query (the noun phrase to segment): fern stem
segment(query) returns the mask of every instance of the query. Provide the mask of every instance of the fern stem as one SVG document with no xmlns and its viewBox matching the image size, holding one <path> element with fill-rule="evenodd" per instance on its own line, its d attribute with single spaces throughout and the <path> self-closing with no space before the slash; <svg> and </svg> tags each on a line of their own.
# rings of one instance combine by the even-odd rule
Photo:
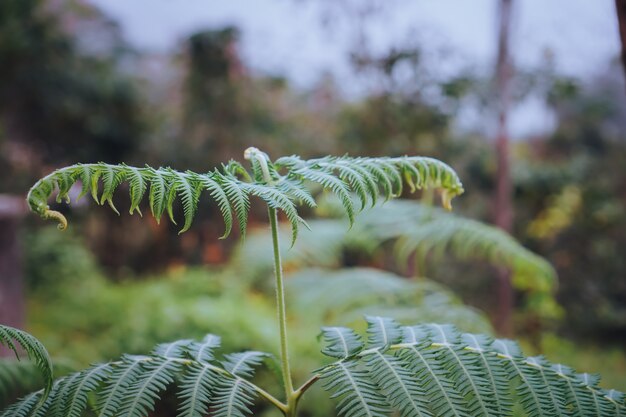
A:
<svg viewBox="0 0 626 417">
<path fill-rule="evenodd" d="M 294 403 L 295 399 L 289 362 L 287 332 L 287 323 L 282 264 L 280 254 L 278 231 L 278 223 L 276 208 L 268 207 L 268 211 L 272 235 L 274 258 L 274 264 L 276 284 L 276 297 L 280 335 L 280 345 L 281 367 L 285 392 L 285 396 L 287 403 L 287 416 Z"/>
<path fill-rule="evenodd" d="M 297 394 L 298 398 L 320 379 L 320 374 L 316 374 L 313 376 L 308 380 L 304 383 L 303 383 L 301 387 L 296 390 L 295 393 Z"/>
</svg>

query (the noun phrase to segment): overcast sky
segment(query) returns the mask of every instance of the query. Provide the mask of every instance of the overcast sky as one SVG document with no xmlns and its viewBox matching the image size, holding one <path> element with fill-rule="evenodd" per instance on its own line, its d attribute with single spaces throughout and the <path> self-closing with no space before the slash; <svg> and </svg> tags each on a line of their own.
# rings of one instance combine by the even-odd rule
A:
<svg viewBox="0 0 626 417">
<path fill-rule="evenodd" d="M 126 38 L 140 49 L 155 51 L 171 51 L 188 35 L 196 30 L 233 24 L 243 31 L 240 47 L 245 63 L 255 71 L 286 76 L 297 86 L 306 87 L 317 81 L 325 71 L 333 72 L 341 85 L 350 85 L 351 73 L 346 61 L 346 50 L 352 45 L 354 29 L 346 20 L 338 20 L 328 28 L 321 25 L 323 12 L 331 0 L 232 0 L 226 1 L 197 0 L 90 0 L 120 23 Z M 513 48 L 517 65 L 537 66 L 548 48 L 554 53 L 559 72 L 584 77 L 599 71 L 618 54 L 619 40 L 613 0 L 514 0 Z M 367 32 L 374 47 L 383 47 L 396 43 L 406 43 L 409 37 L 415 36 L 432 51 L 448 49 L 454 52 L 454 63 L 490 71 L 494 62 L 497 0 L 374 0 L 388 4 L 383 13 L 369 20 Z M 527 110 L 521 109 L 517 113 L 542 111 L 532 106 Z M 351 5 L 362 0 L 345 0 Z"/>
</svg>

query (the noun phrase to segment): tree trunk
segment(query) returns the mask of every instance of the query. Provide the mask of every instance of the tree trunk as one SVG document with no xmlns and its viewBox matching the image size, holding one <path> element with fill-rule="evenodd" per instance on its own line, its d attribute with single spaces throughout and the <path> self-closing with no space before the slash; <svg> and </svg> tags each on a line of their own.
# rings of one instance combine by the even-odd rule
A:
<svg viewBox="0 0 626 417">
<path fill-rule="evenodd" d="M 616 10 L 618 21 L 619 32 L 621 41 L 621 58 L 623 71 L 626 79 L 626 0 L 615 0 Z"/>
<path fill-rule="evenodd" d="M 17 197 L 0 195 L 0 323 L 14 327 L 22 328 L 24 323 L 24 301 L 23 290 L 21 257 L 18 236 L 20 218 L 26 210 L 22 197 Z M 4 347 L 0 347 L 0 357 L 10 356 L 11 352 Z"/>
<path fill-rule="evenodd" d="M 510 103 L 510 81 L 512 74 L 512 66 L 510 57 L 509 44 L 512 4 L 512 0 L 500 0 L 499 7 L 499 19 L 498 42 L 496 69 L 497 125 L 495 142 L 497 163 L 497 174 L 494 207 L 494 224 L 510 233 L 512 226 L 513 212 L 512 205 L 512 188 L 510 172 L 508 127 L 508 114 Z M 498 299 L 496 329 L 502 335 L 512 335 L 512 325 L 513 293 L 510 280 L 510 273 L 501 269 L 498 273 L 498 286 L 497 293 Z"/>
</svg>

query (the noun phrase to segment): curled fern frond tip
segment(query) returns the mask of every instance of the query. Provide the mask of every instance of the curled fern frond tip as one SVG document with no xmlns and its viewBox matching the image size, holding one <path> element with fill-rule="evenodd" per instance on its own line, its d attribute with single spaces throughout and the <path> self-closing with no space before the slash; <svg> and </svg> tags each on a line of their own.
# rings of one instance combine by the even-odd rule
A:
<svg viewBox="0 0 626 417">
<path fill-rule="evenodd" d="M 51 210 L 47 209 L 42 215 L 42 216 L 45 220 L 49 219 L 54 220 L 58 222 L 57 227 L 59 230 L 63 231 L 67 229 L 68 223 L 68 222 L 65 216 L 59 212 L 54 210 Z"/>
</svg>

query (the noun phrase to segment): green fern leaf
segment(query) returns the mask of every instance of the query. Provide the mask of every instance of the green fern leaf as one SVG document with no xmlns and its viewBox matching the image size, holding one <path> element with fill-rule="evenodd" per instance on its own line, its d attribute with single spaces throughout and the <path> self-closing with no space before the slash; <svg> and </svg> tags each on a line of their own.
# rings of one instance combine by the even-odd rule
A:
<svg viewBox="0 0 626 417">
<path fill-rule="evenodd" d="M 366 365 L 370 373 L 372 380 L 377 384 L 381 391 L 385 393 L 387 400 L 394 410 L 398 410 L 403 417 L 427 417 L 432 415 L 428 409 L 428 403 L 425 392 L 418 382 L 412 378 L 412 374 L 409 370 L 402 366 L 402 362 L 394 356 L 383 354 L 380 350 L 376 350 L 371 354 L 366 357 Z"/>
<path fill-rule="evenodd" d="M 109 375 L 111 371 L 111 365 L 107 363 L 103 364 L 97 364 L 80 373 L 70 388 L 65 398 L 65 404 L 64 417 L 80 417 L 87 404 L 88 398 L 88 394 L 96 390 L 99 386 Z"/>
<path fill-rule="evenodd" d="M 31 412 L 30 417 L 51 417 L 51 414 L 50 410 L 59 397 L 60 390 L 62 389 L 65 383 L 65 378 L 61 378 L 56 380 L 48 396 L 45 401 L 41 402 L 42 398 L 40 398 L 40 405 L 35 407 Z"/>
<path fill-rule="evenodd" d="M 195 364 L 186 371 L 180 382 L 180 387 L 179 396 L 182 401 L 177 417 L 204 417 L 207 413 L 213 390 L 217 386 L 220 376 L 212 366 Z"/>
<path fill-rule="evenodd" d="M 394 194 L 394 187 L 393 182 L 395 178 L 391 176 L 383 167 L 375 161 L 368 158 L 364 158 L 360 161 L 360 165 L 369 172 L 371 176 L 378 183 L 377 188 L 382 188 L 385 200 L 389 200 Z M 372 204 L 376 201 L 377 192 L 372 195 Z"/>
<path fill-rule="evenodd" d="M 565 400 L 567 403 L 567 407 L 572 410 L 572 415 L 577 416 L 583 416 L 593 414 L 593 409 L 589 407 L 588 400 L 586 391 L 581 392 L 580 386 L 576 383 L 574 371 L 570 368 L 560 364 L 552 365 L 552 369 L 567 385 Z"/>
<path fill-rule="evenodd" d="M 496 340 L 493 345 L 504 361 L 507 370 L 511 379 L 519 378 L 521 382 L 517 389 L 520 394 L 520 402 L 524 409 L 529 415 L 538 416 L 554 416 L 556 412 L 551 401 L 544 394 L 549 391 L 549 386 L 545 385 L 541 380 L 538 371 L 526 364 L 521 356 L 519 347 L 514 342 L 506 340 Z"/>
<path fill-rule="evenodd" d="M 215 410 L 213 414 L 214 417 L 244 417 L 251 414 L 250 406 L 252 405 L 256 397 L 256 393 L 245 381 L 241 379 L 221 378 L 214 390 L 213 402 Z"/>
<path fill-rule="evenodd" d="M 92 181 L 92 170 L 89 165 L 77 164 L 77 171 L 75 174 L 76 178 L 80 180 L 82 184 L 81 187 L 81 191 L 78 196 L 78 200 L 79 199 L 90 193 Z"/>
<path fill-rule="evenodd" d="M 509 377 L 501 365 L 496 355 L 490 354 L 489 349 L 494 340 L 489 337 L 479 334 L 470 334 L 466 333 L 461 336 L 462 344 L 467 345 L 467 349 L 478 355 L 480 366 L 488 383 L 488 389 L 493 395 L 495 409 L 499 410 L 500 414 L 509 415 L 512 413 L 512 400 L 509 387 Z"/>
<path fill-rule="evenodd" d="M 193 218 L 196 212 L 200 196 L 201 189 L 201 184 L 195 181 L 192 175 L 194 173 L 187 172 L 186 175 L 176 173 L 175 187 L 174 188 L 179 195 L 183 204 L 184 219 L 185 219 L 183 228 L 179 232 L 179 234 L 188 230 L 192 224 Z"/>
<path fill-rule="evenodd" d="M 220 183 L 229 199 L 230 203 L 236 214 L 238 220 L 241 236 L 245 237 L 247 229 L 248 214 L 250 206 L 249 198 L 246 192 L 242 189 L 240 181 L 233 177 L 225 176 L 220 176 Z"/>
<path fill-rule="evenodd" d="M 62 416 L 67 405 L 68 398 L 72 389 L 79 380 L 80 372 L 75 372 L 58 380 L 58 389 L 55 395 L 50 400 L 50 404 L 46 413 L 47 416 Z"/>
<path fill-rule="evenodd" d="M 470 417 L 471 415 L 465 404 L 465 399 L 455 390 L 453 381 L 448 377 L 448 373 L 438 359 L 436 354 L 431 348 L 431 342 L 427 339 L 425 331 L 418 327 L 403 327 L 404 333 L 403 343 L 410 345 L 405 349 L 401 350 L 398 355 L 407 369 L 411 370 L 425 390 L 430 403 L 429 408 L 436 416 Z"/>
<path fill-rule="evenodd" d="M 175 225 L 177 225 L 174 214 L 174 203 L 176 199 L 176 195 L 178 190 L 177 182 L 178 178 L 178 173 L 173 170 L 168 168 L 167 171 L 170 183 L 167 195 L 166 194 L 165 208 L 169 218 L 171 222 Z"/>
<path fill-rule="evenodd" d="M 39 402 L 42 394 L 42 392 L 36 392 L 28 395 L 12 405 L 5 409 L 0 416 L 1 417 L 30 417 L 32 410 L 34 410 Z"/>
<path fill-rule="evenodd" d="M 147 357 L 126 355 L 122 358 L 122 362 L 116 366 L 107 381 L 105 386 L 98 397 L 97 408 L 99 411 L 99 417 L 114 417 L 120 409 L 124 400 L 127 391 L 137 379 L 142 371 L 142 365 L 141 361 Z"/>
<path fill-rule="evenodd" d="M 177 358 L 181 359 L 186 357 L 189 347 L 194 342 L 190 339 L 183 339 L 173 342 L 160 344 L 155 347 L 152 352 L 155 355 L 161 356 L 167 358 Z"/>
<path fill-rule="evenodd" d="M 198 182 L 209 191 L 212 198 L 214 198 L 217 203 L 223 217 L 225 224 L 225 231 L 221 238 L 225 238 L 231 233 L 233 221 L 232 210 L 228 196 L 217 180 L 213 178 L 209 173 L 205 175 L 198 175 L 197 178 Z M 220 178 L 216 173 L 215 177 Z"/>
<path fill-rule="evenodd" d="M 498 414 L 497 410 L 495 410 L 492 403 L 484 400 L 490 397 L 489 386 L 484 376 L 484 371 L 477 365 L 479 357 L 466 350 L 464 346 L 459 344 L 460 336 L 452 326 L 446 325 L 431 324 L 424 327 L 431 338 L 433 345 L 440 349 L 440 354 L 439 359 L 450 372 L 449 378 L 454 381 L 459 392 L 465 397 L 470 399 L 467 404 L 471 414 L 489 416 Z"/>
<path fill-rule="evenodd" d="M 385 196 L 387 200 L 394 197 L 401 195 L 403 186 L 403 180 L 399 172 L 395 162 L 399 162 L 391 158 L 380 158 L 380 160 L 374 161 L 379 164 L 385 173 L 385 174 L 391 183 L 391 193 Z"/>
<path fill-rule="evenodd" d="M 368 348 L 378 348 L 385 349 L 389 347 L 390 345 L 398 343 L 402 338 L 402 330 L 399 324 L 395 322 L 395 320 L 388 318 L 369 316 L 365 317 L 368 325 L 367 330 L 368 336 Z"/>
<path fill-rule="evenodd" d="M 313 208 L 317 207 L 317 203 L 310 193 L 303 184 L 297 181 L 287 178 L 282 178 L 279 182 L 275 183 L 277 188 L 288 196 L 293 200 L 299 201 L 303 203 L 309 207 Z"/>
<path fill-rule="evenodd" d="M 169 188 L 170 186 L 165 173 L 160 169 L 158 170 L 148 167 L 146 177 L 150 181 L 149 201 L 149 205 L 153 216 L 159 224 L 162 216 L 165 210 L 167 197 L 169 194 Z"/>
<path fill-rule="evenodd" d="M 248 193 L 259 197 L 264 200 L 269 207 L 276 209 L 282 210 L 285 214 L 291 225 L 292 231 L 292 237 L 291 242 L 293 247 L 298 235 L 298 224 L 305 221 L 299 217 L 295 204 L 291 200 L 285 193 L 275 188 L 260 184 L 253 184 L 241 183 L 241 187 Z"/>
<path fill-rule="evenodd" d="M 622 416 L 622 408 L 624 405 L 625 395 L 622 393 L 613 389 L 609 390 L 604 390 L 605 397 L 611 402 L 612 406 L 612 414 L 616 416 Z"/>
<path fill-rule="evenodd" d="M 330 190 L 340 198 L 351 225 L 354 221 L 354 216 L 355 212 L 354 208 L 354 204 L 351 197 L 347 183 L 330 173 L 317 169 L 312 169 L 307 167 L 303 167 L 293 172 L 300 175 L 305 179 L 312 182 L 317 183 Z"/>
<path fill-rule="evenodd" d="M 67 203 L 71 202 L 68 194 L 74 181 L 71 177 L 70 172 L 66 171 L 58 171 L 56 178 L 57 186 L 59 191 L 57 196 L 56 201 L 60 203 L 64 199 Z"/>
<path fill-rule="evenodd" d="M 378 390 L 376 385 L 368 378 L 367 372 L 363 370 L 354 362 L 346 362 L 340 361 L 324 369 L 321 373 L 320 377 L 325 389 L 333 392 L 331 399 L 340 398 L 337 408 L 339 415 L 347 417 L 386 417 L 390 410 L 387 405 L 387 401 Z"/>
<path fill-rule="evenodd" d="M 19 360 L 19 354 L 18 345 L 24 350 L 30 359 L 34 361 L 44 378 L 45 384 L 45 388 L 41 397 L 41 401 L 45 400 L 52 389 L 53 381 L 53 376 L 52 363 L 49 354 L 45 348 L 36 338 L 25 332 L 8 326 L 0 325 L 0 345 L 4 345 L 13 351 Z"/>
<path fill-rule="evenodd" d="M 547 392 L 553 407 L 559 416 L 568 415 L 569 413 L 565 406 L 565 387 L 566 383 L 550 368 L 551 365 L 541 356 L 527 358 L 525 362 L 531 366 L 536 367 L 539 373 L 538 375 L 542 383 L 549 388 Z"/>
<path fill-rule="evenodd" d="M 340 179 L 349 184 L 361 202 L 361 210 L 363 210 L 367 204 L 369 199 L 369 195 L 377 195 L 377 186 L 371 192 L 367 182 L 360 171 L 354 168 L 356 165 L 346 163 L 346 161 L 338 160 L 335 166 L 338 172 Z"/>
<path fill-rule="evenodd" d="M 189 346 L 189 353 L 192 358 L 197 362 L 203 363 L 207 363 L 214 359 L 213 351 L 220 346 L 221 342 L 220 337 L 212 334 L 208 334 L 203 338 L 201 342 L 192 342 Z"/>
<path fill-rule="evenodd" d="M 326 346 L 323 348 L 322 353 L 328 356 L 336 358 L 346 358 L 351 356 L 362 350 L 363 344 L 359 335 L 357 335 L 352 329 L 341 327 L 322 327 L 322 333 Z"/>
<path fill-rule="evenodd" d="M 119 215 L 118 211 L 114 205 L 112 199 L 114 191 L 121 183 L 125 179 L 126 171 L 123 166 L 117 166 L 101 163 L 99 165 L 102 173 L 101 177 L 103 185 L 103 189 L 99 204 L 104 204 L 105 200 L 114 212 Z M 62 170 L 58 172 L 66 172 Z"/>
<path fill-rule="evenodd" d="M 168 386 L 174 382 L 175 376 L 180 370 L 182 365 L 180 363 L 168 358 L 154 358 L 142 365 L 143 371 L 127 388 L 121 403 L 121 407 L 117 412 L 120 417 L 145 417 L 150 412 L 154 410 L 154 404 L 159 397 L 159 393 L 165 390 Z"/>
<path fill-rule="evenodd" d="M 139 205 L 142 200 L 145 193 L 147 189 L 147 181 L 141 169 L 133 167 L 126 166 L 127 176 L 129 183 L 129 188 L 131 204 L 130 203 L 129 214 L 132 215 L 135 210 L 141 215 L 142 215 Z"/>
<path fill-rule="evenodd" d="M 233 375 L 245 378 L 251 378 L 254 374 L 254 367 L 260 365 L 261 363 L 268 355 L 264 352 L 252 351 L 237 353 L 225 355 L 225 360 L 221 362 L 224 368 Z"/>
<path fill-rule="evenodd" d="M 584 415 L 615 416 L 624 412 L 623 394 L 598 388 L 598 378 L 588 374 L 575 374 L 567 367 L 551 365 L 545 358 L 523 358 L 517 345 L 510 341 L 492 339 L 481 335 L 461 334 L 452 326 L 432 324 L 402 328 L 404 337 L 398 342 L 388 343 L 379 329 L 387 327 L 396 333 L 397 325 L 388 319 L 368 317 L 370 339 L 376 335 L 368 350 L 360 350 L 321 369 L 319 376 L 334 398 L 339 398 L 338 411 L 340 415 L 363 416 L 394 410 L 402 416 L 426 415 L 441 416 L 511 415 L 514 397 L 528 416 L 558 415 Z"/>
<path fill-rule="evenodd" d="M 576 379 L 586 390 L 591 400 L 587 400 L 593 410 L 593 415 L 602 416 L 613 416 L 613 408 L 611 402 L 603 395 L 601 390 L 598 388 L 599 376 L 587 373 L 586 373 L 576 375 Z"/>
</svg>

